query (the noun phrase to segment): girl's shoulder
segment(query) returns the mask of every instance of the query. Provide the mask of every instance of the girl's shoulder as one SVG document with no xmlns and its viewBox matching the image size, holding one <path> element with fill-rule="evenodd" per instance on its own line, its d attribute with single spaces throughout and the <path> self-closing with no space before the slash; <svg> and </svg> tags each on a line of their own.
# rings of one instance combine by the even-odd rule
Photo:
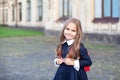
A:
<svg viewBox="0 0 120 80">
<path fill-rule="evenodd" d="M 81 41 L 80 46 L 80 47 L 84 47 L 84 45 Z"/>
<path fill-rule="evenodd" d="M 83 43 L 80 43 L 80 50 L 83 51 L 83 50 L 87 51 L 87 50 Z"/>
</svg>

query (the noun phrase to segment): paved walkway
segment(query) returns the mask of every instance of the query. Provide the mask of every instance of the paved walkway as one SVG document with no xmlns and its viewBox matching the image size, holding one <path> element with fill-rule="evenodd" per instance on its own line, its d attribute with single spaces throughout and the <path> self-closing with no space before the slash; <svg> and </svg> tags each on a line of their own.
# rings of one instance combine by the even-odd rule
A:
<svg viewBox="0 0 120 80">
<path fill-rule="evenodd" d="M 35 37 L 18 37 L 4 38 L 0 38 L 0 80 L 52 80 L 57 68 L 55 68 L 53 63 L 54 57 L 54 49 L 57 43 L 57 41 L 56 39 L 45 37 L 37 36 Z M 93 63 L 93 64 L 91 67 L 91 71 L 89 72 L 88 73 L 89 80 L 120 80 L 120 46 L 111 45 L 107 45 L 102 43 L 99 43 L 85 42 L 87 47 L 90 52 Z"/>
</svg>

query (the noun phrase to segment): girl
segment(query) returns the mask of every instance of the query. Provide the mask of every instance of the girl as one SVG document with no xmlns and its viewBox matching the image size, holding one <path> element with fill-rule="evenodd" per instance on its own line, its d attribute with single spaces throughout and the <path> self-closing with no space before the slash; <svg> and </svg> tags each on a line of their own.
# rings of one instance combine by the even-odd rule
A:
<svg viewBox="0 0 120 80">
<path fill-rule="evenodd" d="M 81 42 L 82 38 L 82 31 L 81 24 L 79 20 L 74 18 L 70 18 L 72 19 L 69 19 L 65 22 L 63 30 L 62 30 L 59 43 L 56 49 L 56 57 L 54 61 L 54 64 L 59 67 L 53 80 L 88 80 L 87 75 L 84 69 L 85 66 L 89 66 L 93 63 L 92 62 L 88 54 L 87 55 L 87 50 Z"/>
</svg>

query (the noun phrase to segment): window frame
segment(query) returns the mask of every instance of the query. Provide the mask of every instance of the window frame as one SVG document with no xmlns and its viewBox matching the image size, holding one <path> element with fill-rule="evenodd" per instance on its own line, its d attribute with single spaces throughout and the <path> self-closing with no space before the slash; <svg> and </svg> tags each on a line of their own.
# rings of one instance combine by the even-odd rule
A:
<svg viewBox="0 0 120 80">
<path fill-rule="evenodd" d="M 43 0 L 37 0 L 38 1 L 37 5 L 37 9 L 38 13 L 37 11 L 37 18 L 38 16 L 37 21 L 42 21 L 43 15 Z M 39 2 L 41 1 L 41 3 Z M 41 14 L 41 15 L 40 16 L 40 14 Z"/>
<path fill-rule="evenodd" d="M 15 21 L 15 6 L 16 5 L 12 4 L 12 21 Z"/>
<path fill-rule="evenodd" d="M 69 11 L 72 11 L 71 4 L 72 6 L 71 1 L 72 0 L 62 0 L 62 8 L 58 8 L 60 9 L 61 12 L 62 10 L 62 16 L 60 16 L 60 18 L 55 21 L 57 22 L 63 22 L 72 16 L 72 12 Z M 67 4 L 64 2 L 67 1 Z M 60 6 L 61 6 L 61 5 L 60 4 Z M 65 8 L 65 6 L 66 6 L 66 7 Z M 65 14 L 65 12 L 66 12 L 66 13 Z"/>
<path fill-rule="evenodd" d="M 27 0 L 27 21 L 31 21 L 31 0 Z"/>
<path fill-rule="evenodd" d="M 19 21 L 22 21 L 22 4 L 23 3 L 19 2 Z"/>
<path fill-rule="evenodd" d="M 119 22 L 119 14 L 118 17 L 114 17 L 112 15 L 113 14 L 113 5 L 112 5 L 113 0 L 110 0 L 110 17 L 106 17 L 104 13 L 104 5 L 105 3 L 104 3 L 104 0 L 102 0 L 102 4 L 101 7 L 102 7 L 102 10 L 101 13 L 102 15 L 101 15 L 101 18 L 96 18 L 94 14 L 94 18 L 92 22 L 96 23 L 101 22 L 101 23 L 109 23 L 110 22 L 110 23 L 116 23 L 116 22 Z M 95 8 L 95 3 L 94 3 L 94 8 Z M 118 12 L 119 12 L 119 9 Z M 95 1 L 94 1 L 95 2 Z M 95 9 L 94 9 L 95 10 Z"/>
</svg>

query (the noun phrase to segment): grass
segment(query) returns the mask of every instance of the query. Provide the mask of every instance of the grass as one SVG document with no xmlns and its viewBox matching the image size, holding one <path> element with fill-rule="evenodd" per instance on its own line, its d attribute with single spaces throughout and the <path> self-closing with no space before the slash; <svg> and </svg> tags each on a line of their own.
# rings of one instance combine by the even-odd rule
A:
<svg viewBox="0 0 120 80">
<path fill-rule="evenodd" d="M 106 49 L 109 50 L 109 49 L 113 49 L 114 48 L 115 50 L 116 46 L 112 45 L 100 44 L 101 43 L 96 44 L 98 43 L 94 44 L 90 43 L 89 42 L 85 44 L 86 47 L 96 49 L 104 49 L 102 50 Z"/>
<path fill-rule="evenodd" d="M 31 30 L 27 30 L 14 28 L 4 27 L 5 26 L 0 26 L 0 37 L 10 37 L 23 36 L 32 36 L 43 35 L 43 32 Z"/>
</svg>

